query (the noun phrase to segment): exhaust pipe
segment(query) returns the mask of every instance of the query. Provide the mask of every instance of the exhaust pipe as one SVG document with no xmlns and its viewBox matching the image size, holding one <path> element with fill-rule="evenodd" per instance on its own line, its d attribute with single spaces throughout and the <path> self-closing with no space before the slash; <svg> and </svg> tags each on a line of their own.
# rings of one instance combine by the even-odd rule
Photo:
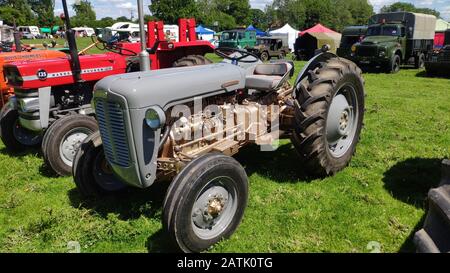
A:
<svg viewBox="0 0 450 273">
<path fill-rule="evenodd" d="M 13 34 L 15 47 L 15 52 L 22 52 L 22 48 L 20 40 L 21 36 L 20 33 L 15 30 Z"/>
<path fill-rule="evenodd" d="M 82 82 L 81 73 L 81 68 L 80 63 L 77 46 L 76 44 L 75 33 L 71 28 L 69 12 L 68 11 L 67 2 L 66 0 L 62 0 L 63 7 L 64 11 L 64 19 L 66 27 L 66 33 L 67 41 L 69 46 L 71 59 L 71 64 L 72 72 L 76 82 Z"/>
<path fill-rule="evenodd" d="M 149 54 L 147 50 L 146 44 L 145 25 L 143 5 L 143 0 L 139 0 L 137 1 L 138 9 L 139 25 L 140 31 L 140 35 L 141 51 L 139 55 L 140 66 L 140 70 L 143 71 L 150 71 L 150 61 Z"/>
</svg>

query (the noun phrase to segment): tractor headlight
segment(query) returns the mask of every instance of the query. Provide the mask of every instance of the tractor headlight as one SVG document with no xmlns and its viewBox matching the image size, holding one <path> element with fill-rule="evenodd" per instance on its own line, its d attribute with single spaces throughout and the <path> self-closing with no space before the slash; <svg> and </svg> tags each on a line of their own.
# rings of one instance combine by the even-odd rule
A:
<svg viewBox="0 0 450 273">
<path fill-rule="evenodd" d="M 150 107 L 146 112 L 145 116 L 145 120 L 148 126 L 153 129 L 155 130 L 161 128 L 165 123 L 166 119 L 164 111 L 161 108 L 157 107 Z"/>
<path fill-rule="evenodd" d="M 385 51 L 381 51 L 379 54 L 380 57 L 385 57 L 386 56 L 386 52 Z"/>
</svg>

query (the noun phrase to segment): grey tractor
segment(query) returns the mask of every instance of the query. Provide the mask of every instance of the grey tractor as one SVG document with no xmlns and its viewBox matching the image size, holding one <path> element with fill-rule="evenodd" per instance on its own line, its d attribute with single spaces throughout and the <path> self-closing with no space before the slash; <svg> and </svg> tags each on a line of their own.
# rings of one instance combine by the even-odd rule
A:
<svg viewBox="0 0 450 273">
<path fill-rule="evenodd" d="M 99 130 L 84 141 L 76 155 L 73 167 L 74 180 L 80 193 L 88 198 L 118 193 L 129 187 L 147 188 L 156 183 L 169 183 L 163 206 L 163 226 L 175 244 L 184 252 L 200 252 L 208 249 L 219 241 L 232 235 L 242 220 L 248 199 L 249 189 L 246 171 L 233 156 L 243 147 L 252 144 L 260 145 L 262 151 L 273 151 L 274 144 L 280 138 L 290 138 L 299 156 L 298 167 L 318 177 L 333 175 L 347 167 L 355 152 L 362 128 L 365 104 L 364 83 L 360 69 L 352 62 L 327 52 L 314 57 L 298 75 L 293 86 L 289 80 L 294 74 L 292 62 L 282 61 L 264 64 L 256 56 L 246 50 L 229 49 L 216 49 L 216 54 L 224 58 L 223 62 L 209 65 L 142 72 L 107 77 L 96 84 L 93 101 Z"/>
</svg>

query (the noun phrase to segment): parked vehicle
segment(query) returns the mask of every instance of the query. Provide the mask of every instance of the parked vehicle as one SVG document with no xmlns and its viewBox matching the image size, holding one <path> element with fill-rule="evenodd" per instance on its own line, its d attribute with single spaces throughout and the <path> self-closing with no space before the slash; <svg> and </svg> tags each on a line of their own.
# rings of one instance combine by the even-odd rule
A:
<svg viewBox="0 0 450 273">
<path fill-rule="evenodd" d="M 429 203 L 427 216 L 426 216 L 423 229 L 422 229 L 415 233 L 414 242 L 417 248 L 417 252 L 422 253 L 450 253 L 450 160 L 444 160 L 442 163 L 442 179 L 438 188 L 433 189 L 429 191 L 428 196 Z"/>
<path fill-rule="evenodd" d="M 36 39 L 41 37 L 41 34 L 38 27 L 36 26 L 19 26 L 18 28 L 17 26 L 17 31 L 21 33 L 22 34 L 22 38 L 27 39 Z"/>
<path fill-rule="evenodd" d="M 215 53 L 226 60 L 222 63 L 188 68 L 175 68 L 157 71 L 111 76 L 99 81 L 95 88 L 93 102 L 100 131 L 85 139 L 76 155 L 73 166 L 74 180 L 82 196 L 97 197 L 119 192 L 127 187 L 148 188 L 158 181 L 171 181 L 163 206 L 163 226 L 172 240 L 183 252 L 199 252 L 207 249 L 224 238 L 231 236 L 241 222 L 248 199 L 248 179 L 244 169 L 232 156 L 239 152 L 240 148 L 252 144 L 258 144 L 273 150 L 272 145 L 280 136 L 285 138 L 290 136 L 300 156 L 299 161 L 305 170 L 320 176 L 333 175 L 346 167 L 354 154 L 361 130 L 364 114 L 364 82 L 359 68 L 353 63 L 329 53 L 320 54 L 311 60 L 299 74 L 294 86 L 288 82 L 293 73 L 293 63 L 288 61 L 263 64 L 257 56 L 245 50 L 225 48 L 216 48 Z"/>
<path fill-rule="evenodd" d="M 236 48 L 242 49 L 245 48 L 251 48 L 255 46 L 256 44 L 256 32 L 254 31 L 248 31 L 244 29 L 235 29 L 237 30 L 233 30 L 223 31 L 220 37 L 219 43 L 219 47 Z"/>
<path fill-rule="evenodd" d="M 394 12 L 392 13 L 384 13 L 375 15 L 370 18 L 369 25 L 366 36 L 364 40 L 352 46 L 352 53 L 350 58 L 358 64 L 363 66 L 374 67 L 380 67 L 390 73 L 397 73 L 400 69 L 401 65 L 413 63 L 416 68 L 423 68 L 427 55 L 433 48 L 436 20 L 436 16 L 423 14 L 406 12 Z"/>
<path fill-rule="evenodd" d="M 338 49 L 337 50 L 337 55 L 344 58 L 350 59 L 351 57 L 352 50 L 351 50 L 353 45 L 362 41 L 364 38 L 367 32 L 367 26 L 349 26 L 344 29 L 342 33 L 342 37 L 340 45 Z"/>
<path fill-rule="evenodd" d="M 441 75 L 446 76 L 450 76 L 450 30 L 445 31 L 444 46 L 440 49 L 434 50 L 429 52 L 427 60 L 425 62 L 425 66 L 427 74 L 431 76 Z"/>
<path fill-rule="evenodd" d="M 73 29 L 75 32 L 76 37 L 90 37 L 95 36 L 95 30 L 93 28 L 85 27 L 76 27 L 78 28 L 73 28 Z"/>
<path fill-rule="evenodd" d="M 90 105 L 93 87 L 97 81 L 107 76 L 130 72 L 139 71 L 140 65 L 138 55 L 141 50 L 141 44 L 118 41 L 103 41 L 98 45 L 100 49 L 106 49 L 109 53 L 78 56 L 74 32 L 70 27 L 70 19 L 66 11 L 67 35 L 71 53 L 70 57 L 29 62 L 19 62 L 5 65 L 4 70 L 10 86 L 14 87 L 15 95 L 2 110 L 0 122 L 1 126 L 1 137 L 7 149 L 11 151 L 23 150 L 28 147 L 41 145 L 45 162 L 58 174 L 63 176 L 71 173 L 72 161 L 79 144 L 91 133 L 97 130 L 93 110 Z M 209 42 L 195 40 L 195 19 L 180 19 L 180 43 L 166 42 L 163 30 L 164 22 L 148 22 L 147 46 L 151 63 L 151 69 L 159 69 L 177 66 L 188 66 L 205 64 L 210 62 L 203 56 L 209 52 L 213 52 L 213 48 Z"/>
<path fill-rule="evenodd" d="M 286 55 L 290 52 L 289 48 L 283 44 L 283 40 L 278 38 L 266 37 L 258 37 L 256 46 L 247 48 L 247 50 L 260 57 L 261 61 L 267 61 L 274 57 L 281 59 L 285 59 Z"/>
</svg>

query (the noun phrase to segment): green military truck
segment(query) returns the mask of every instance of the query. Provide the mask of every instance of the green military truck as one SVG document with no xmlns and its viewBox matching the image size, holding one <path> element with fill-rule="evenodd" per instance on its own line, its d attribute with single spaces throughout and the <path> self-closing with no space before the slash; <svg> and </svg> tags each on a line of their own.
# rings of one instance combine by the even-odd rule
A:
<svg viewBox="0 0 450 273">
<path fill-rule="evenodd" d="M 369 25 L 366 36 L 362 41 L 352 46 L 350 59 L 363 67 L 375 67 L 384 69 L 390 73 L 398 73 L 402 64 L 413 64 L 417 68 L 423 68 L 428 53 L 433 49 L 436 21 L 436 17 L 432 15 L 406 12 L 392 12 L 379 14 L 372 16 L 369 21 Z"/>
<path fill-rule="evenodd" d="M 444 45 L 441 49 L 434 51 L 430 52 L 426 61 L 425 64 L 426 71 L 428 75 L 433 76 L 439 75 L 446 76 L 450 76 L 450 29 L 445 32 L 445 36 Z"/>
<path fill-rule="evenodd" d="M 337 50 L 337 55 L 341 57 L 349 59 L 350 57 L 351 59 L 351 53 L 352 53 L 351 49 L 353 45 L 361 41 L 362 41 L 365 36 L 366 35 L 368 26 L 349 26 L 344 29 L 342 33 L 342 37 L 340 45 L 338 49 Z"/>
<path fill-rule="evenodd" d="M 285 42 L 282 38 L 269 37 L 262 37 L 257 39 L 257 46 L 247 48 L 248 51 L 260 57 L 261 61 L 267 61 L 274 57 L 281 59 L 285 59 L 286 55 L 291 51 L 287 45 L 287 38 Z"/>
<path fill-rule="evenodd" d="M 250 31 L 243 29 L 237 29 L 233 30 L 223 31 L 220 38 L 219 43 L 219 47 L 224 48 L 222 47 L 231 48 L 239 48 L 237 49 L 251 48 L 255 46 L 257 42 L 256 35 L 256 31 Z"/>
</svg>

